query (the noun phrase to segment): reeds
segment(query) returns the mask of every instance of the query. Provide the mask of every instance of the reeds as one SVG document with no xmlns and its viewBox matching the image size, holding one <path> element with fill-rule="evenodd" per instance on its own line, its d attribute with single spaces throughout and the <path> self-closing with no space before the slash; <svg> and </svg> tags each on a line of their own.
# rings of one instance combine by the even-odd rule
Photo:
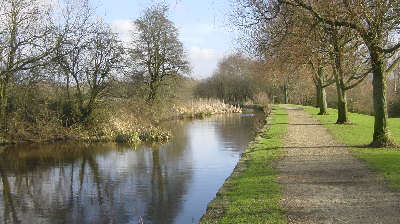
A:
<svg viewBox="0 0 400 224">
<path fill-rule="evenodd" d="M 241 108 L 232 105 L 226 104 L 222 101 L 215 99 L 196 99 L 198 100 L 193 100 L 184 104 L 180 105 L 174 105 L 173 107 L 179 117 L 198 118 L 202 119 L 204 117 L 216 114 L 233 113 L 240 113 L 242 112 Z"/>
</svg>

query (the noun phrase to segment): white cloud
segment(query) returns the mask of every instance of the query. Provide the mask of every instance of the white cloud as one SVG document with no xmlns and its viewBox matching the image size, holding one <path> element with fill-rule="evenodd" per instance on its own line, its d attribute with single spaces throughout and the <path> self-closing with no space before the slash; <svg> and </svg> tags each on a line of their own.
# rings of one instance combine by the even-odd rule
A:
<svg viewBox="0 0 400 224">
<path fill-rule="evenodd" d="M 134 26 L 131 20 L 125 19 L 121 19 L 119 20 L 114 20 L 111 25 L 113 32 L 118 33 L 123 41 L 128 41 L 130 37 L 131 33 L 134 29 Z"/>
<path fill-rule="evenodd" d="M 218 63 L 221 59 L 223 57 L 223 53 L 217 51 L 213 49 L 205 48 L 201 48 L 197 46 L 192 46 L 189 51 L 189 55 L 191 63 L 193 67 L 193 78 L 199 79 L 204 78 L 211 76 L 214 71 L 216 68 Z"/>
<path fill-rule="evenodd" d="M 191 56 L 192 59 L 207 60 L 211 60 L 219 58 L 221 55 L 220 53 L 213 49 L 201 48 L 197 46 L 192 46 L 190 50 Z"/>
</svg>

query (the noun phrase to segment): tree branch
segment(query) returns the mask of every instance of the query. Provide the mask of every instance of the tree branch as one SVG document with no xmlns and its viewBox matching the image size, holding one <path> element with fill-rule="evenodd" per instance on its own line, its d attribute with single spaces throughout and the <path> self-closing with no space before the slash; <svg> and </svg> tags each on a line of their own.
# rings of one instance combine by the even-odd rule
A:
<svg viewBox="0 0 400 224">
<path fill-rule="evenodd" d="M 400 55 L 398 58 L 394 60 L 392 64 L 390 65 L 386 71 L 386 73 L 390 73 L 389 74 L 393 72 L 393 70 L 394 70 L 399 66 L 400 62 Z"/>
<path fill-rule="evenodd" d="M 390 48 L 384 49 L 380 48 L 381 52 L 383 52 L 387 54 L 393 53 L 394 52 L 400 48 L 400 42 L 398 43 L 394 46 Z"/>
<path fill-rule="evenodd" d="M 334 84 L 336 80 L 332 77 L 328 80 L 324 82 L 326 83 L 322 85 L 322 88 L 325 88 L 333 84 L 333 82 Z"/>
<path fill-rule="evenodd" d="M 295 3 L 284 0 L 278 0 L 279 3 L 284 4 L 285 4 L 296 7 L 300 7 L 307 10 L 308 11 L 317 19 L 322 22 L 329 25 L 336 26 L 342 26 L 346 27 L 351 28 L 358 31 L 360 33 L 364 33 L 364 30 L 360 27 L 353 23 L 348 22 L 344 21 L 331 20 L 322 16 L 317 12 L 315 11 L 313 7 L 304 3 L 299 0 L 296 0 L 294 1 Z"/>
<path fill-rule="evenodd" d="M 356 82 L 351 85 L 344 87 L 344 90 L 348 90 L 353 88 L 360 84 L 367 76 L 368 78 L 368 73 L 369 75 L 372 71 L 372 67 L 371 69 L 364 73 L 363 75 L 359 76 L 360 78 L 356 81 L 358 82 Z"/>
</svg>

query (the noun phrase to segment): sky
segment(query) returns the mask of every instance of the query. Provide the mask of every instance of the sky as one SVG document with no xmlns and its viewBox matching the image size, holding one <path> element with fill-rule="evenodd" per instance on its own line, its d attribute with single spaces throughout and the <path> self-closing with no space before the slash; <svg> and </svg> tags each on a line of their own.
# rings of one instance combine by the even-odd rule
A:
<svg viewBox="0 0 400 224">
<path fill-rule="evenodd" d="M 179 38 L 183 43 L 193 70 L 192 77 L 196 79 L 201 79 L 211 76 L 216 67 L 219 60 L 234 50 L 234 36 L 227 26 L 230 6 L 230 0 L 165 0 L 170 6 L 169 18 L 175 25 L 178 29 L 180 34 Z M 155 1 L 150 0 L 99 0 L 98 6 L 96 5 L 98 13 L 105 16 L 105 20 L 112 25 L 114 32 L 118 32 L 123 39 L 127 39 L 131 26 L 131 21 L 139 17 L 146 8 Z"/>
</svg>

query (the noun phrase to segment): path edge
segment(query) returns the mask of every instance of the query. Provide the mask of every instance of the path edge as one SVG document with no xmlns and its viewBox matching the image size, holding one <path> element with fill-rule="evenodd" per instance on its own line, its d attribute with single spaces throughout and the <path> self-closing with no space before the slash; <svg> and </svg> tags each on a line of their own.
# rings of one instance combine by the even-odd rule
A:
<svg viewBox="0 0 400 224">
<path fill-rule="evenodd" d="M 276 109 L 281 109 L 287 111 L 287 109 L 282 107 L 279 105 L 275 105 L 272 109 L 270 113 L 266 115 L 265 123 L 263 127 L 258 131 L 253 140 L 249 142 L 245 149 L 242 153 L 240 158 L 237 164 L 231 174 L 224 182 L 216 194 L 213 200 L 208 203 L 206 211 L 203 215 L 199 222 L 200 224 L 221 223 L 217 220 L 223 218 L 227 209 L 233 202 L 227 200 L 225 196 L 232 191 L 232 180 L 233 180 L 245 172 L 248 168 L 248 163 L 251 158 L 247 155 L 250 153 L 255 151 L 255 145 L 261 140 L 265 140 L 265 135 L 270 132 L 271 125 L 274 123 L 273 119 L 276 114 Z M 277 158 L 272 161 L 269 165 L 277 172 L 278 172 L 275 166 L 276 162 L 284 156 L 284 152 L 282 151 L 281 155 Z M 277 145 L 276 148 L 281 148 L 283 144 L 283 141 L 287 132 L 287 123 L 286 126 L 286 131 L 280 138 L 280 145 Z M 272 181 L 277 182 L 277 177 Z M 282 216 L 286 217 L 283 211 Z"/>
</svg>

